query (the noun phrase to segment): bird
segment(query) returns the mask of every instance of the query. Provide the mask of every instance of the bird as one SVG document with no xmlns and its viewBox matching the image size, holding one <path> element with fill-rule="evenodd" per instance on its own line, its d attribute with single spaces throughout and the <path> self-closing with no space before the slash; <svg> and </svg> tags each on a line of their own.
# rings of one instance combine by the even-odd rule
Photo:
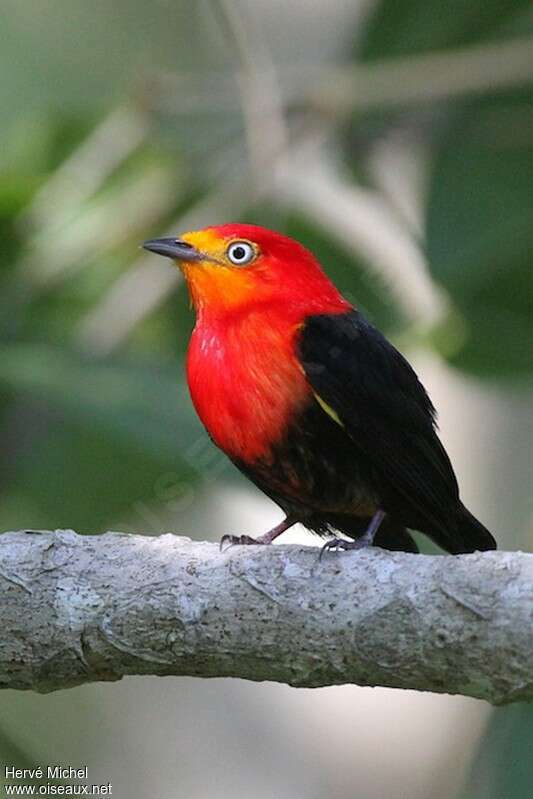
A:
<svg viewBox="0 0 533 799">
<path fill-rule="evenodd" d="M 255 539 L 247 534 L 222 536 L 221 545 L 268 545 L 297 522 L 327 540 L 321 552 L 371 547 L 417 553 L 419 549 L 411 531 L 422 532 L 448 553 L 456 554 L 496 549 L 496 540 L 462 503 L 452 464 L 438 436 L 435 407 L 407 359 L 337 289 L 313 254 L 298 241 L 258 225 L 226 223 L 168 238 L 150 239 L 142 245 L 148 251 L 172 259 L 183 273 L 197 318 L 187 352 L 187 380 L 193 404 L 212 441 L 260 489 L 283 509 L 285 520 Z"/>
</svg>

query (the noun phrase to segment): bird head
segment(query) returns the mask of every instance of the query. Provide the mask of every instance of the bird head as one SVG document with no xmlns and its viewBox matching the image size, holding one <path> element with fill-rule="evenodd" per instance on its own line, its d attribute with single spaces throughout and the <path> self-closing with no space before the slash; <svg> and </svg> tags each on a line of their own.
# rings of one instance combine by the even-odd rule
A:
<svg viewBox="0 0 533 799">
<path fill-rule="evenodd" d="M 279 233 L 255 225 L 227 224 L 182 234 L 179 238 L 163 238 L 146 241 L 143 245 L 145 249 L 172 259 L 182 271 L 187 282 L 192 301 L 198 314 L 205 316 L 219 316 L 252 310 L 260 306 L 283 305 L 285 312 L 294 316 L 345 310 L 350 307 L 324 273 L 313 254 L 296 241 Z"/>
</svg>

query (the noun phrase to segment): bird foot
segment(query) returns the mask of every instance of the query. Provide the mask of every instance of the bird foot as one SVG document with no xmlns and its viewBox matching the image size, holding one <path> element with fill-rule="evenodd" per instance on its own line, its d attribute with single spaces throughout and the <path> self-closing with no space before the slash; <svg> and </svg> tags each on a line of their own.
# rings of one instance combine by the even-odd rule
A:
<svg viewBox="0 0 533 799">
<path fill-rule="evenodd" d="M 222 551 L 225 544 L 228 544 L 226 550 L 236 545 L 269 545 L 276 538 L 288 529 L 297 521 L 291 517 L 288 517 L 271 530 L 257 538 L 253 538 L 247 535 L 238 536 L 227 534 L 222 537 L 220 541 L 220 550 Z"/>
<path fill-rule="evenodd" d="M 271 543 L 271 540 L 266 540 L 266 536 L 261 536 L 256 539 L 246 535 L 236 536 L 238 535 L 225 534 L 220 541 L 220 551 L 223 551 L 224 547 L 228 549 L 236 545 L 267 545 Z"/>
<path fill-rule="evenodd" d="M 348 541 L 347 539 L 335 538 L 325 543 L 320 552 L 319 559 L 321 561 L 325 552 L 332 550 L 336 551 L 343 550 L 360 550 L 373 545 L 374 539 L 381 523 L 385 516 L 385 512 L 379 509 L 374 515 L 365 533 L 357 539 Z"/>
<path fill-rule="evenodd" d="M 319 561 L 321 561 L 325 553 L 331 551 L 337 551 L 360 550 L 372 545 L 372 540 L 363 535 L 361 538 L 351 541 L 339 538 L 335 538 L 330 540 L 324 544 L 320 551 L 319 557 Z"/>
</svg>

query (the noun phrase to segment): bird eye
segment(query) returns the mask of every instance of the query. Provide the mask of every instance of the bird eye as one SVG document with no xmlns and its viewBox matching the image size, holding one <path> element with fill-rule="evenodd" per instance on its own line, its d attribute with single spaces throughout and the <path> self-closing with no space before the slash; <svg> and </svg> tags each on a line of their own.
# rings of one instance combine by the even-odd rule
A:
<svg viewBox="0 0 533 799">
<path fill-rule="evenodd" d="M 242 265 L 250 263 L 256 256 L 256 253 L 254 249 L 248 242 L 242 241 L 237 241 L 230 244 L 227 250 L 228 259 L 235 265 Z"/>
</svg>

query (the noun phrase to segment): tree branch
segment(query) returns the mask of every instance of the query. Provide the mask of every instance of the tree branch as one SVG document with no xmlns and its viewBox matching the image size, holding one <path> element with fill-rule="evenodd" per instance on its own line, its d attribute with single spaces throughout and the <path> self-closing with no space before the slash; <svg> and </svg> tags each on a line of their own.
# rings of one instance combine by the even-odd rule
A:
<svg viewBox="0 0 533 799">
<path fill-rule="evenodd" d="M 462 694 L 498 703 L 533 699 L 533 554 L 501 552 L 455 556 L 424 556 L 373 550 L 329 554 L 319 563 L 316 548 L 295 546 L 235 547 L 221 554 L 214 543 L 198 543 L 171 535 L 146 537 L 113 533 L 82 537 L 71 531 L 27 532 L 0 535 L 0 687 L 49 691 L 97 680 L 115 680 L 129 674 L 231 676 L 254 680 L 272 680 L 305 687 L 352 683 Z"/>
</svg>

